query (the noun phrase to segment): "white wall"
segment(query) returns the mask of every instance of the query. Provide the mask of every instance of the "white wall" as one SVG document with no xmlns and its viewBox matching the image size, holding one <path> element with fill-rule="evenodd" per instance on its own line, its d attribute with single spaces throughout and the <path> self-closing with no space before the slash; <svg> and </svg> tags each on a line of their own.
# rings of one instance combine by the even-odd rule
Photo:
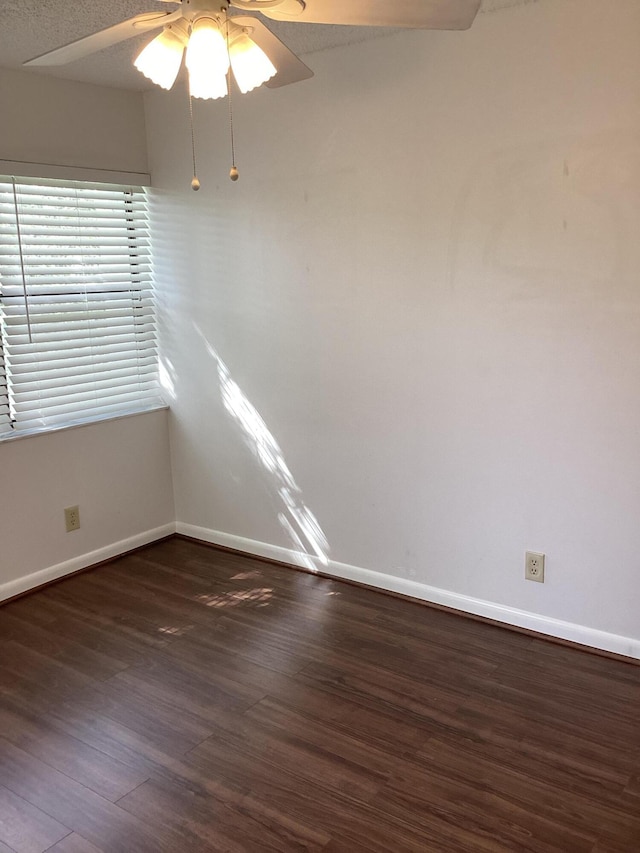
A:
<svg viewBox="0 0 640 853">
<path fill-rule="evenodd" d="M 142 94 L 47 77 L 37 74 L 0 68 L 0 115 L 2 119 L 0 137 L 0 159 L 20 162 L 69 166 L 81 168 L 143 173 L 148 171 Z"/>
<path fill-rule="evenodd" d="M 174 517 L 166 411 L 159 411 L 49 434 L 0 442 L 0 599 L 135 546 L 172 530 Z M 141 95 L 0 69 L 0 159 L 130 172 L 146 171 L 146 143 Z M 80 507 L 81 529 L 70 534 L 65 533 L 63 508 L 77 503 Z"/>
<path fill-rule="evenodd" d="M 178 529 L 264 552 L 297 547 L 285 524 L 299 531 L 314 513 L 329 543 L 330 570 L 512 621 L 640 656 L 640 287 L 640 50 L 640 3 L 617 0 L 614 13 L 602 0 L 542 0 L 480 18 L 468 33 L 412 32 L 307 57 L 317 76 L 307 83 L 234 99 L 239 184 L 229 183 L 227 104 L 195 105 L 202 191 L 190 192 L 190 143 L 185 92 L 147 94 L 147 125 L 153 182 L 165 192 L 156 201 L 165 318 L 163 342 L 168 387 L 173 387 L 171 434 Z M 547 578 L 544 586 L 524 581 L 524 549 L 547 552 Z M 306 549 L 321 536 L 298 535 Z"/>
<path fill-rule="evenodd" d="M 0 599 L 157 538 L 172 531 L 174 513 L 168 450 L 167 411 L 161 410 L 47 434 L 0 443 L 0 469 L 2 476 L 0 495 Z M 63 509 L 74 505 L 80 506 L 81 529 L 66 534 Z"/>
</svg>

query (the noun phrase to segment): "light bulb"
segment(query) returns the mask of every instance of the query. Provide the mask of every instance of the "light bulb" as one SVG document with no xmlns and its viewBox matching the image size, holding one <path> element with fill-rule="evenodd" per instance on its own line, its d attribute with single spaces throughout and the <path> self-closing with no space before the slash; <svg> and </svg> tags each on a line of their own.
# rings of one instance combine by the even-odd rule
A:
<svg viewBox="0 0 640 853">
<path fill-rule="evenodd" d="M 192 97 L 206 99 L 214 99 L 226 96 L 227 92 L 226 74 L 229 67 L 229 61 L 226 44 L 223 36 L 216 21 L 206 17 L 201 17 L 194 22 L 186 53 L 186 64 L 189 71 L 190 93 Z"/>
<path fill-rule="evenodd" d="M 243 32 L 232 44 L 230 48 L 232 70 L 240 91 L 246 93 L 261 85 L 276 74 L 277 70 L 271 61 L 260 47 Z"/>
<path fill-rule="evenodd" d="M 186 34 L 181 31 L 179 27 L 167 27 L 144 48 L 137 57 L 134 62 L 135 67 L 153 82 L 165 89 L 171 89 L 178 75 L 186 42 Z"/>
</svg>

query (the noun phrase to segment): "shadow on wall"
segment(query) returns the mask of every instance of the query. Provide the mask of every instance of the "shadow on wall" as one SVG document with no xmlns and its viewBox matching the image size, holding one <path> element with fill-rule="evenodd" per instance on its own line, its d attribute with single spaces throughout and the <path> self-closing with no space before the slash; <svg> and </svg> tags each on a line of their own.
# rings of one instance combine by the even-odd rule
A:
<svg viewBox="0 0 640 853">
<path fill-rule="evenodd" d="M 322 566 L 328 566 L 329 543 L 320 525 L 314 515 L 304 502 L 302 493 L 287 465 L 277 441 L 258 412 L 231 376 L 228 367 L 208 341 L 198 326 L 194 323 L 194 328 L 204 343 L 209 355 L 216 364 L 221 398 L 225 408 L 241 429 L 246 444 L 261 465 L 264 472 L 269 475 L 269 485 L 274 491 L 283 508 L 278 514 L 278 521 L 292 543 L 297 561 L 302 565 L 314 571 L 318 569 L 318 562 Z"/>
</svg>

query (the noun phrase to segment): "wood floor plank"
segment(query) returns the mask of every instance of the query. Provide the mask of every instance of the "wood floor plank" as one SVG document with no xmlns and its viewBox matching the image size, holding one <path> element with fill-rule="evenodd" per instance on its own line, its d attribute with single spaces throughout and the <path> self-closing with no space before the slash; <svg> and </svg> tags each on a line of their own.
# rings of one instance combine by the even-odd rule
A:
<svg viewBox="0 0 640 853">
<path fill-rule="evenodd" d="M 391 754 L 352 732 L 344 732 L 334 725 L 317 720 L 311 726 L 307 716 L 293 710 L 270 696 L 255 705 L 243 715 L 242 719 L 248 723 L 253 731 L 256 727 L 277 734 L 281 733 L 313 750 L 315 755 L 328 755 L 333 765 L 338 762 L 371 779 L 372 787 L 377 791 L 387 780 L 395 765 L 402 762 L 402 756 Z M 350 790 L 355 791 L 352 784 Z"/>
<path fill-rule="evenodd" d="M 18 703 L 11 702 L 8 697 L 0 706 L 0 731 L 5 739 L 26 752 L 109 800 L 115 801 L 145 781 L 149 775 L 144 770 L 132 768 L 89 746 L 76 738 L 58 731 L 37 714 L 33 714 Z"/>
<path fill-rule="evenodd" d="M 46 627 L 47 634 L 54 633 L 78 646 L 114 661 L 110 676 L 127 667 L 144 663 L 147 658 L 148 648 L 126 634 L 120 626 L 114 632 L 111 620 L 102 619 L 94 614 L 86 614 L 60 601 L 50 601 L 49 606 L 56 616 Z"/>
<path fill-rule="evenodd" d="M 0 853 L 47 850 L 51 853 L 270 853 L 302 850 L 331 853 L 640 853 L 640 668 L 385 595 L 174 537 L 0 607 Z"/>
<path fill-rule="evenodd" d="M 180 784 L 191 784 L 195 789 L 202 788 L 205 781 L 195 769 L 188 767 L 178 758 L 170 752 L 165 751 L 151 739 L 97 712 L 89 712 L 71 707 L 67 705 L 50 712 L 47 718 L 51 725 L 61 731 L 72 735 L 77 739 L 143 775 L 169 779 Z"/>
<path fill-rule="evenodd" d="M 112 682 L 108 684 L 104 683 L 100 688 L 88 688 L 75 694 L 73 701 L 74 707 L 80 710 L 99 713 L 116 721 L 151 740 L 170 754 L 179 755 L 189 750 L 212 734 L 214 729 L 213 723 L 204 719 L 198 714 L 176 705 L 167 694 L 163 696 L 161 690 L 149 693 L 144 690 L 144 686 L 139 687 L 134 694 L 124 684 Z"/>
<path fill-rule="evenodd" d="M 613 758 L 622 754 L 632 758 L 638 751 L 633 745 L 638 737 L 631 724 L 619 726 L 604 714 L 595 714 L 588 709 L 588 696 L 573 708 L 564 706 L 552 698 L 544 690 L 534 696 L 527 691 L 516 690 L 507 686 L 478 684 L 460 704 L 457 716 L 467 727 L 486 726 L 519 732 L 521 737 L 537 738 L 544 742 L 547 735 L 559 741 L 570 740 L 577 736 L 586 744 L 591 744 L 594 750 L 603 749 Z"/>
<path fill-rule="evenodd" d="M 461 842 L 461 850 L 476 850 L 496 848 L 531 853 L 586 853 L 592 849 L 595 836 L 569 830 L 563 823 L 538 814 L 535 807 L 521 808 L 506 797 L 484 788 L 481 779 L 470 777 L 463 781 L 451 779 L 437 768 L 418 767 L 407 763 L 380 793 L 371 805 L 378 808 L 415 828 L 427 828 L 433 832 L 436 828 Z"/>
<path fill-rule="evenodd" d="M 559 644 L 535 637 L 531 639 L 531 657 L 540 664 L 544 661 L 558 666 L 560 670 L 583 673 L 606 678 L 609 683 L 615 682 L 636 686 L 640 685 L 640 668 L 636 665 L 620 665 L 621 661 L 615 660 L 613 666 L 607 666 L 607 659 L 595 654 L 583 654 L 581 650 L 569 645 Z"/>
<path fill-rule="evenodd" d="M 210 718 L 210 711 L 218 708 L 241 711 L 263 698 L 271 684 L 279 678 L 277 674 L 234 659 L 232 654 L 218 652 L 211 654 L 191 644 L 186 646 L 181 643 L 172 645 L 165 654 L 158 654 L 144 666 L 136 667 L 113 678 L 114 684 L 129 685 L 136 684 L 139 690 L 148 693 L 158 690 L 170 691 L 180 704 L 186 707 L 193 706 L 206 719 Z"/>
<path fill-rule="evenodd" d="M 451 687 L 428 685 L 404 676 L 385 671 L 368 661 L 363 661 L 359 667 L 352 662 L 340 664 L 334 661 L 330 664 L 311 664 L 299 673 L 298 679 L 312 686 L 317 687 L 365 707 L 382 709 L 391 714 L 402 714 L 410 722 L 433 735 L 442 729 L 464 730 L 469 727 L 455 716 L 463 700 Z"/>
<path fill-rule="evenodd" d="M 343 788 L 335 774 L 332 779 L 315 778 L 309 769 L 301 768 L 299 774 L 293 774 L 282 754 L 257 753 L 250 746 L 245 750 L 240 743 L 221 738 L 208 740 L 190 754 L 189 760 L 205 776 L 224 780 L 238 787 L 250 780 L 250 790 L 243 799 L 242 805 L 245 813 L 257 821 L 294 821 L 297 826 L 305 827 L 307 833 L 318 832 L 335 839 L 336 834 L 350 844 L 364 846 L 373 853 L 386 853 L 390 850 L 401 850 L 410 853 L 438 848 L 425 847 L 425 835 L 404 828 L 403 824 L 387 817 L 352 795 L 351 789 Z"/>
<path fill-rule="evenodd" d="M 630 841 L 640 841 L 640 814 L 632 814 L 625 809 L 617 807 L 615 798 L 609 797 L 607 801 L 595 788 L 587 794 L 569 781 L 563 785 L 555 784 L 550 778 L 538 779 L 530 772 L 529 764 L 523 769 L 524 762 L 518 769 L 508 766 L 499 754 L 494 758 L 487 756 L 480 757 L 460 744 L 455 747 L 433 739 L 417 754 L 422 766 L 434 772 L 435 768 L 449 779 L 463 783 L 471 779 L 480 783 L 483 791 L 494 793 L 507 799 L 519 808 L 529 808 L 535 802 L 535 813 L 566 827 L 571 832 L 589 837 L 587 827 L 592 826 L 605 838 L 618 836 Z M 596 832 L 592 831 L 591 844 L 595 841 Z"/>
<path fill-rule="evenodd" d="M 55 843 L 69 834 L 69 829 L 4 786 L 0 783 L 0 842 L 6 845 L 16 853 L 42 853 Z"/>
<path fill-rule="evenodd" d="M 297 836 L 291 829 L 280 826 L 267 826 L 236 810 L 208 793 L 195 792 L 164 780 L 154 780 L 144 784 L 121 800 L 118 805 L 154 825 L 163 825 L 182 835 L 184 848 L 190 850 L 198 848 L 229 853 L 242 853 L 251 848 L 269 853 L 285 848 L 289 850 L 321 850 L 328 840 L 328 836 L 319 835 L 316 843 L 303 833 Z"/>
<path fill-rule="evenodd" d="M 550 743 L 505 735 L 502 731 L 488 730 L 483 734 L 476 732 L 465 738 L 442 732 L 437 735 L 438 740 L 450 747 L 477 757 L 481 760 L 486 757 L 500 761 L 503 766 L 515 770 L 526 767 L 527 777 L 542 784 L 551 783 L 562 789 L 567 788 L 581 792 L 588 796 L 597 796 L 600 801 L 615 803 L 619 801 L 629 777 L 628 771 L 633 762 L 627 763 L 626 766 L 610 766 L 607 762 L 594 759 L 588 750 L 582 750 L 575 741 L 554 746 Z"/>
<path fill-rule="evenodd" d="M 71 833 L 62 840 L 48 849 L 47 853 L 107 853 L 89 842 L 76 833 Z"/>
<path fill-rule="evenodd" d="M 319 748 L 311 739 L 292 734 L 285 730 L 265 725 L 259 725 L 253 718 L 230 716 L 221 723 L 215 736 L 207 739 L 188 754 L 189 761 L 214 753 L 220 743 L 237 752 L 241 751 L 257 760 L 262 758 L 280 774 L 295 780 L 299 779 L 313 782 L 324 789 L 340 792 L 349 792 L 364 802 L 372 798 L 385 778 L 372 768 L 364 768 L 343 755 L 338 755 L 332 751 L 330 742 Z"/>
<path fill-rule="evenodd" d="M 133 849 L 146 853 L 176 850 L 174 839 L 156 831 L 117 806 L 0 738 L 0 776 L 9 790 L 68 828 L 66 832 L 75 831 L 93 843 L 115 853 L 128 853 Z"/>
<path fill-rule="evenodd" d="M 174 639 L 176 628 L 187 630 L 189 625 L 182 620 L 176 620 L 174 611 L 163 608 L 149 600 L 145 601 L 140 596 L 130 595 L 125 585 L 116 586 L 97 583 L 94 576 L 98 572 L 89 572 L 78 577 L 76 582 L 71 588 L 68 582 L 59 583 L 45 589 L 41 594 L 52 600 L 71 607 L 78 612 L 90 617 L 99 625 L 118 626 L 119 633 L 138 643 L 141 649 L 151 649 L 165 646 Z"/>
<path fill-rule="evenodd" d="M 629 781 L 624 791 L 630 795 L 635 796 L 639 798 L 638 806 L 640 809 L 640 773 L 633 776 Z"/>
<path fill-rule="evenodd" d="M 292 674 L 297 672 L 315 657 L 316 644 L 310 639 L 302 624 L 291 631 L 279 619 L 276 627 L 270 627 L 266 616 L 239 619 L 237 613 L 235 617 L 224 615 L 217 619 L 213 625 L 199 626 L 188 636 L 179 639 L 169 651 L 173 655 L 178 655 L 184 650 L 192 660 L 197 656 L 204 658 L 217 654 L 232 654 L 240 660 L 274 671 L 286 674 Z M 249 632 L 254 640 L 248 644 L 246 640 Z"/>
<path fill-rule="evenodd" d="M 26 614 L 28 621 L 32 624 L 39 624 L 44 625 L 51 622 L 54 617 L 50 614 L 46 605 L 46 599 L 43 594 L 39 594 L 36 598 L 34 595 L 22 596 L 17 598 L 2 602 L 2 612 L 14 615 L 20 618 Z M 38 592 L 43 593 L 43 588 Z"/>
<path fill-rule="evenodd" d="M 97 682 L 90 676 L 82 673 L 46 654 L 34 651 L 12 640 L 0 643 L 0 668 L 32 683 L 35 689 L 42 689 L 62 695 L 79 690 Z"/>
<path fill-rule="evenodd" d="M 3 618 L 0 622 L 0 639 L 4 642 L 10 640 L 32 651 L 50 658 L 96 680 L 106 679 L 126 668 L 128 664 L 111 655 L 107 655 L 88 647 L 85 642 L 79 643 L 77 636 L 71 636 L 60 630 L 57 622 L 49 623 L 43 626 L 33 625 L 27 620 L 8 614 L 3 614 Z"/>
</svg>

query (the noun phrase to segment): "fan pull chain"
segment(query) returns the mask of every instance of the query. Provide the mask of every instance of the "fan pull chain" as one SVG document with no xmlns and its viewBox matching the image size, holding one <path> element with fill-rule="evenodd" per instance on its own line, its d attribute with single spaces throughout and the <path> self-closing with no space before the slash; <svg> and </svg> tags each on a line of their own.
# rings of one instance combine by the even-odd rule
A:
<svg viewBox="0 0 640 853">
<path fill-rule="evenodd" d="M 237 181 L 239 177 L 239 173 L 235 163 L 234 131 L 233 126 L 233 117 L 231 91 L 231 71 L 229 71 L 228 87 L 229 93 L 228 97 L 229 99 L 229 121 L 231 146 L 232 164 L 230 171 L 229 176 L 232 181 Z"/>
<path fill-rule="evenodd" d="M 193 169 L 193 177 L 191 183 L 192 190 L 197 191 L 200 189 L 200 182 L 197 176 L 196 158 L 195 139 L 194 130 L 192 97 L 189 92 L 189 104 L 190 122 Z"/>
<path fill-rule="evenodd" d="M 229 106 L 229 123 L 231 148 L 232 166 L 229 173 L 230 180 L 236 182 L 240 176 L 235 162 L 235 152 L 234 137 L 233 120 L 232 97 L 232 74 L 230 50 L 229 39 L 229 20 L 227 16 L 226 23 L 226 37 L 227 51 L 229 62 L 229 66 L 227 76 L 228 98 Z"/>
</svg>

